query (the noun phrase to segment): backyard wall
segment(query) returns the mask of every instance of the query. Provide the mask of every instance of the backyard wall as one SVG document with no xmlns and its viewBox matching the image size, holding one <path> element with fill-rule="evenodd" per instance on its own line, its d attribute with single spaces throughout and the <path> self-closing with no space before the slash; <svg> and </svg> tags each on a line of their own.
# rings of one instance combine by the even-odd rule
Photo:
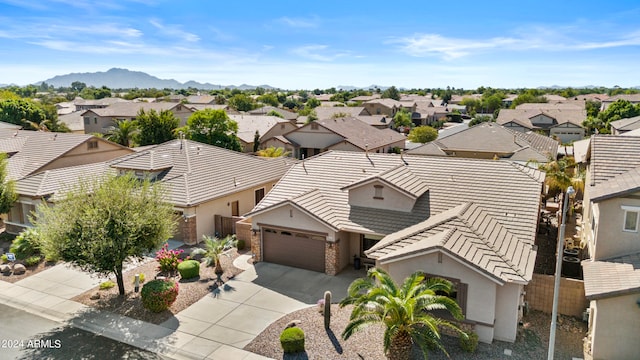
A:
<svg viewBox="0 0 640 360">
<path fill-rule="evenodd" d="M 560 314 L 582 318 L 582 314 L 589 305 L 588 301 L 586 300 L 583 281 L 569 278 L 561 278 L 558 308 L 558 313 Z M 533 274 L 533 278 L 525 288 L 526 293 L 525 299 L 530 309 L 537 310 L 547 313 L 551 313 L 553 301 L 554 279 L 554 275 Z"/>
</svg>

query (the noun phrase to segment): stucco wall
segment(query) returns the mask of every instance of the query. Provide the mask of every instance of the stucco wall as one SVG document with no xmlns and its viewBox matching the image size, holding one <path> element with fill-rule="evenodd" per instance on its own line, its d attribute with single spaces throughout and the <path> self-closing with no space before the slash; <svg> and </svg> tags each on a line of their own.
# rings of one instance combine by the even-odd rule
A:
<svg viewBox="0 0 640 360">
<path fill-rule="evenodd" d="M 61 157 L 51 162 L 38 170 L 41 171 L 79 165 L 95 163 L 107 161 L 133 152 L 133 150 L 128 148 L 122 147 L 112 143 L 96 138 L 86 141 L 68 152 Z M 90 149 L 88 147 L 88 141 L 98 141 L 98 148 Z"/>
<path fill-rule="evenodd" d="M 582 128 L 572 125 L 566 126 L 561 125 L 551 128 L 549 132 L 551 136 L 557 136 L 561 144 L 565 144 L 570 143 L 574 141 L 582 140 L 584 138 L 585 132 Z"/>
<path fill-rule="evenodd" d="M 595 259 L 601 259 L 630 253 L 640 251 L 640 232 L 635 232 L 623 231 L 624 219 L 624 211 L 620 206 L 633 206 L 640 207 L 640 199 L 636 198 L 624 197 L 626 198 L 615 198 L 608 200 L 602 201 L 598 203 L 599 217 L 598 225 L 596 230 L 595 251 L 591 256 Z M 640 195 L 640 192 L 633 195 L 636 196 Z M 590 226 L 588 223 L 584 226 Z"/>
<path fill-rule="evenodd" d="M 349 190 L 349 204 L 368 208 L 372 208 L 410 212 L 414 205 L 415 201 L 411 199 L 405 194 L 379 181 L 375 181 L 375 182 L 356 187 Z M 375 186 L 382 186 L 381 194 L 383 199 L 375 198 L 376 190 Z"/>
<path fill-rule="evenodd" d="M 333 144 L 343 139 L 342 137 L 319 126 L 317 130 L 312 130 L 310 124 L 298 130 L 290 133 L 287 136 L 288 139 L 296 143 L 303 148 L 309 148 L 324 149 Z"/>
<path fill-rule="evenodd" d="M 494 320 L 496 320 L 497 284 L 465 265 L 443 253 L 441 264 L 438 260 L 438 253 L 433 253 L 387 264 L 385 266 L 396 282 L 401 282 L 408 276 L 416 271 L 422 271 L 429 274 L 458 279 L 468 285 L 467 294 L 467 300 L 466 319 L 479 323 L 475 327 L 480 341 L 488 343 L 492 342 L 494 338 Z M 511 319 L 500 319 L 502 325 Z M 517 318 L 514 321 L 517 326 Z M 502 334 L 507 330 L 501 330 Z"/>
<path fill-rule="evenodd" d="M 334 231 L 319 222 L 305 213 L 290 205 L 286 205 L 271 210 L 262 214 L 254 215 L 252 218 L 252 225 L 254 229 L 258 229 L 258 224 L 265 224 L 303 230 L 325 233 L 334 239 L 336 235 Z"/>
<path fill-rule="evenodd" d="M 591 332 L 592 350 L 593 359 L 638 359 L 640 352 L 639 338 L 640 330 L 640 308 L 636 302 L 640 297 L 640 293 L 636 293 L 623 296 L 599 300 L 590 302 L 593 310 L 593 315 Z"/>
<path fill-rule="evenodd" d="M 496 286 L 497 293 L 496 298 L 496 314 L 494 328 L 494 339 L 497 340 L 513 342 L 516 340 L 517 331 L 517 327 L 519 319 L 520 296 L 523 291 L 523 285 L 508 283 L 502 286 Z"/>
</svg>

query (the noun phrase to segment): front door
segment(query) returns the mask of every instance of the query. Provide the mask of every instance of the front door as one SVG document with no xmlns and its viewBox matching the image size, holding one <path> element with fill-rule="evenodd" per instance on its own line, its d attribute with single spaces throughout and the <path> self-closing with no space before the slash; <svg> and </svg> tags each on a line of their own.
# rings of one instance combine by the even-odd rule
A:
<svg viewBox="0 0 640 360">
<path fill-rule="evenodd" d="M 232 217 L 233 216 L 239 216 L 239 202 L 237 201 L 233 201 L 231 204 Z"/>
</svg>

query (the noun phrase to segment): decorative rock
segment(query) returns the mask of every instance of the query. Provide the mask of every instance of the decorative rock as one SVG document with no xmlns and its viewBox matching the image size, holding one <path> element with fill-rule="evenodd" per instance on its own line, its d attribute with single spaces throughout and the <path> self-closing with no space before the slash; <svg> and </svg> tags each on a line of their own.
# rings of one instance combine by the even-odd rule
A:
<svg viewBox="0 0 640 360">
<path fill-rule="evenodd" d="M 20 275 L 25 273 L 26 271 L 26 267 L 22 264 L 15 264 L 13 267 L 13 271 L 14 275 Z"/>
<path fill-rule="evenodd" d="M 90 296 L 91 301 L 92 300 L 96 300 L 100 299 L 101 295 L 101 294 L 97 292 Z"/>
<path fill-rule="evenodd" d="M 287 324 L 285 328 L 288 328 L 295 327 L 302 322 L 300 321 L 302 320 L 296 320 L 298 319 L 294 320 L 293 320 Z"/>
<path fill-rule="evenodd" d="M 5 274 L 10 274 L 11 272 L 12 271 L 10 266 L 5 264 L 6 265 L 0 265 L 0 273 Z"/>
</svg>

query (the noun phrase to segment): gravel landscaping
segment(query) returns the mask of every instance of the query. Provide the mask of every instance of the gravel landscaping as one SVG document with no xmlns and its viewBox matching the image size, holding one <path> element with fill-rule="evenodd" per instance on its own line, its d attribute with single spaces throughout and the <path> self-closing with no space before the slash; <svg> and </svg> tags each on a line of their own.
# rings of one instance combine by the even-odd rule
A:
<svg viewBox="0 0 640 360">
<path fill-rule="evenodd" d="M 323 317 L 315 305 L 289 314 L 273 323 L 243 349 L 274 359 L 384 359 L 382 340 L 383 326 L 373 326 L 356 334 L 346 341 L 342 340 L 341 334 L 348 322 L 351 307 L 339 308 L 335 303 L 332 307 L 331 327 L 329 331 L 325 331 Z M 480 343 L 476 352 L 472 354 L 462 351 L 458 344 L 458 338 L 443 335 L 443 343 L 451 359 L 519 359 L 526 360 L 547 358 L 550 315 L 534 311 L 526 316 L 518 331 L 518 340 L 514 343 L 495 341 L 492 345 Z M 582 358 L 582 339 L 586 333 L 586 324 L 574 318 L 562 316 L 559 318 L 556 342 L 556 359 L 566 359 L 570 360 L 574 357 Z M 294 320 L 299 326 L 305 333 L 305 353 L 285 356 L 280 346 L 279 337 L 283 329 Z M 441 352 L 428 353 L 428 359 L 447 359 L 446 355 Z M 421 354 L 416 350 L 414 359 L 422 359 Z M 510 349 L 511 355 L 506 354 Z"/>
</svg>

